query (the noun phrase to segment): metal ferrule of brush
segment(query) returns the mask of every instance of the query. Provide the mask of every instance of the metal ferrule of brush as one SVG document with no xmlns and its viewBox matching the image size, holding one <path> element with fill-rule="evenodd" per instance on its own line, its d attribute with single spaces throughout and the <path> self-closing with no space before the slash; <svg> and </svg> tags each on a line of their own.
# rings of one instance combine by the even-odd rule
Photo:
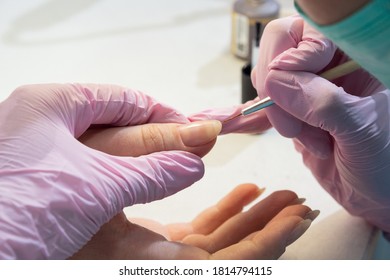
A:
<svg viewBox="0 0 390 280">
<path fill-rule="evenodd" d="M 260 110 L 264 108 L 268 107 L 274 104 L 270 97 L 267 97 L 263 99 L 246 108 L 241 111 L 241 114 L 245 116 Z"/>
</svg>

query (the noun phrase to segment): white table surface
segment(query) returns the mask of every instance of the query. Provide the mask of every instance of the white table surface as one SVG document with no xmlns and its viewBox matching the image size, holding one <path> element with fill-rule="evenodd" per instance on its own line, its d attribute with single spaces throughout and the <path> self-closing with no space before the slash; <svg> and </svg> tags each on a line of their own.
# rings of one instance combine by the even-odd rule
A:
<svg viewBox="0 0 390 280">
<path fill-rule="evenodd" d="M 187 114 L 194 113 L 207 108 L 231 106 L 240 102 L 240 71 L 244 61 L 234 57 L 229 50 L 231 26 L 230 12 L 232 1 L 224 0 L 166 0 L 162 1 L 154 0 L 131 1 L 127 0 L 64 0 L 60 1 L 34 0 L 15 1 L 11 0 L 1 0 L 0 8 L 0 101 L 5 99 L 19 85 L 34 83 L 59 82 L 85 82 L 118 84 L 143 91 Z M 260 135 L 228 135 L 220 137 L 214 149 L 204 159 L 206 170 L 204 178 L 189 188 L 171 197 L 144 205 L 131 206 L 125 212 L 133 216 L 150 218 L 164 223 L 188 221 L 205 208 L 213 204 L 239 183 L 251 182 L 267 188 L 265 196 L 278 189 L 291 189 L 307 199 L 308 206 L 322 211 L 315 224 L 341 208 L 318 184 L 303 164 L 300 155 L 294 150 L 292 142 L 272 130 Z M 282 15 L 293 13 L 292 1 L 279 1 L 282 5 Z"/>
</svg>

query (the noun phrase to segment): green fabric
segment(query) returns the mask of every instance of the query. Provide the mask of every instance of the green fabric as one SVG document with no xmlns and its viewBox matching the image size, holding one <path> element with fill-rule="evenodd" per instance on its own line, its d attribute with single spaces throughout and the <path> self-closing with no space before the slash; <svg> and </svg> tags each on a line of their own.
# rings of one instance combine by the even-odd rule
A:
<svg viewBox="0 0 390 280">
<path fill-rule="evenodd" d="M 298 11 L 306 21 L 331 40 L 341 49 L 364 68 L 381 81 L 386 87 L 390 88 L 390 0 L 373 0 L 361 9 L 350 16 L 337 23 L 329 25 L 319 25 L 315 23 L 303 13 L 299 6 L 295 3 L 295 5 Z"/>
</svg>

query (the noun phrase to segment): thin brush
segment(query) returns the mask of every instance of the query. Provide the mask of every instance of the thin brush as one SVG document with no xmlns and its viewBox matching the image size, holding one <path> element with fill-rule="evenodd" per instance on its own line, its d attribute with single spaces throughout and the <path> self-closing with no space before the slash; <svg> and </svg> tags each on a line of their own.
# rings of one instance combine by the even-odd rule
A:
<svg viewBox="0 0 390 280">
<path fill-rule="evenodd" d="M 360 65 L 351 60 L 346 62 L 320 74 L 321 77 L 330 81 L 348 74 L 360 68 Z M 267 97 L 245 108 L 239 113 L 228 118 L 222 121 L 223 125 L 224 124 L 241 116 L 246 116 L 261 110 L 274 104 L 274 103 L 270 97 Z"/>
</svg>

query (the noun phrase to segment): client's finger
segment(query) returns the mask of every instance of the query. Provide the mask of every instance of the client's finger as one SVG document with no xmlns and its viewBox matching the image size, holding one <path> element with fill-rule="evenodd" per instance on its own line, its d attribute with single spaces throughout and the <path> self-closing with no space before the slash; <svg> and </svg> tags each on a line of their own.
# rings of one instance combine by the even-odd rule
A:
<svg viewBox="0 0 390 280">
<path fill-rule="evenodd" d="M 210 120 L 208 121 L 202 121 L 185 124 L 148 124 L 126 127 L 91 128 L 84 133 L 78 140 L 88 146 L 106 153 L 118 156 L 137 156 L 149 154 L 155 152 L 174 150 L 181 150 L 191 152 L 199 156 L 203 156 L 209 152 L 215 143 L 217 137 L 220 132 L 222 127 L 219 121 Z"/>
<path fill-rule="evenodd" d="M 279 212 L 265 227 L 269 227 L 273 223 L 278 223 L 282 220 L 286 218 L 289 218 L 293 216 L 303 218 L 301 219 L 306 220 L 307 219 L 312 221 L 319 215 L 320 211 L 318 210 L 313 210 L 312 212 L 311 208 L 305 205 L 299 204 L 293 204 L 291 205 L 286 207 Z M 253 238 L 253 236 L 257 234 L 258 233 L 252 233 L 242 240 L 249 240 Z"/>
<path fill-rule="evenodd" d="M 194 234 L 189 236 L 183 240 L 184 243 L 199 247 L 211 253 L 236 243 L 252 233 L 262 229 L 270 221 L 284 208 L 294 203 L 294 201 L 299 201 L 296 194 L 291 191 L 278 191 L 273 193 L 253 206 L 248 211 L 240 213 L 229 219 L 209 235 Z"/>
<path fill-rule="evenodd" d="M 311 223 L 311 220 L 304 220 L 298 216 L 289 216 L 278 220 L 278 221 L 270 224 L 260 231 L 253 234 L 250 239 L 246 239 L 228 247 L 222 249 L 212 254 L 211 259 L 231 259 L 233 255 L 235 259 L 277 259 L 283 254 L 287 246 L 301 236 L 309 227 Z"/>
<path fill-rule="evenodd" d="M 248 184 L 240 184 L 224 197 L 215 205 L 206 209 L 202 212 L 190 223 L 174 224 L 168 225 L 171 239 L 177 241 L 181 240 L 186 236 L 190 234 L 209 234 L 215 230 L 227 220 L 243 210 L 244 207 L 253 201 L 263 193 L 264 189 L 260 189 L 256 185 L 247 183 Z"/>
</svg>

